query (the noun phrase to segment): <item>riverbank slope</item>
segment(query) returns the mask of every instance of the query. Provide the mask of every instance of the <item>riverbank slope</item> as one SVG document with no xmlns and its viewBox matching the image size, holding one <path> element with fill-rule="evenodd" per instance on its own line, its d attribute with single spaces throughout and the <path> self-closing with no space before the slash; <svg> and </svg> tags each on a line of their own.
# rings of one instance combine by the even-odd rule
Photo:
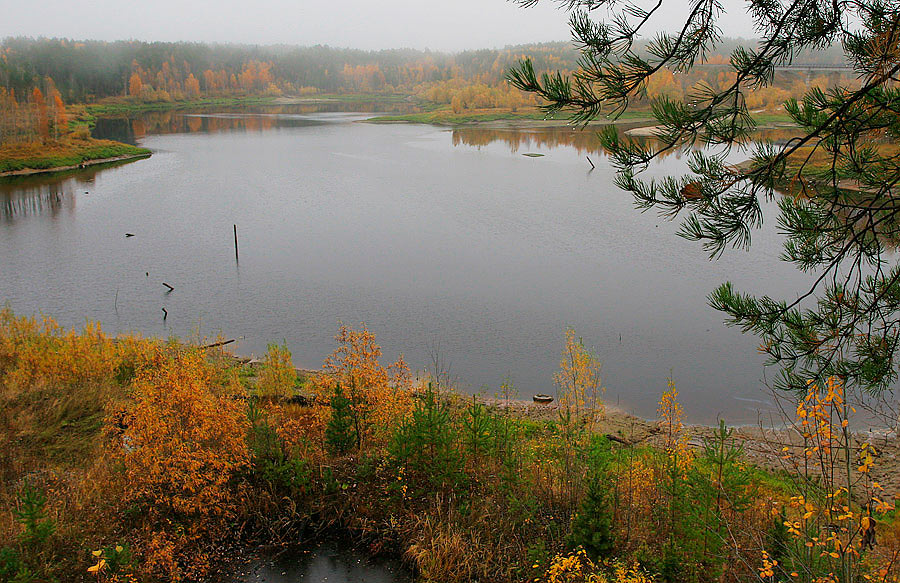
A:
<svg viewBox="0 0 900 583">
<path fill-rule="evenodd" d="M 109 580 L 208 581 L 239 548 L 314 541 L 325 532 L 343 531 L 370 553 L 404 558 L 422 580 L 446 583 L 545 581 L 578 565 L 571 582 L 598 581 L 620 569 L 631 570 L 630 583 L 664 580 L 701 583 L 754 578 L 761 551 L 771 552 L 787 572 L 809 572 L 815 579 L 834 570 L 842 555 L 830 549 L 811 562 L 805 549 L 827 540 L 834 527 L 830 505 L 842 505 L 842 546 L 878 517 L 878 545 L 852 564 L 860 577 L 895 568 L 892 559 L 900 550 L 900 531 L 890 509 L 896 494 L 872 479 L 878 465 L 896 450 L 855 437 L 845 444 L 828 415 L 839 415 L 817 390 L 805 411 L 816 423 L 793 443 L 769 443 L 785 467 L 775 472 L 752 463 L 734 432 L 706 428 L 701 436 L 685 426 L 674 383 L 660 397 L 660 421 L 650 422 L 576 404 L 568 410 L 458 395 L 444 387 L 414 382 L 402 361 L 383 367 L 374 334 L 343 327 L 336 338 L 338 348 L 323 364 L 324 374 L 298 377 L 285 346 L 271 345 L 261 364 L 249 366 L 224 351 L 224 340 L 208 340 L 201 346 L 129 336 L 110 338 L 92 323 L 79 332 L 62 329 L 47 317 L 39 321 L 0 312 L 0 579 L 78 581 L 97 572 Z M 842 473 L 807 471 L 807 467 L 846 468 L 853 482 L 841 487 Z M 778 526 L 797 522 L 794 535 Z"/>
<path fill-rule="evenodd" d="M 151 153 L 148 149 L 108 140 L 99 140 L 88 137 L 70 137 L 60 139 L 24 143 L 13 143 L 0 146 L 0 178 L 4 177 L 71 170 L 88 165 L 150 157 Z"/>
</svg>

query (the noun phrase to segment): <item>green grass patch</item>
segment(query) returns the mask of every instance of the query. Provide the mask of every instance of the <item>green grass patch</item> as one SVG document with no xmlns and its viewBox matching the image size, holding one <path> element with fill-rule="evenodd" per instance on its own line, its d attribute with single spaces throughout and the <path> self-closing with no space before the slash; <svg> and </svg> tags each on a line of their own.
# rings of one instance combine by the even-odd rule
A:
<svg viewBox="0 0 900 583">
<path fill-rule="evenodd" d="M 0 173 L 24 170 L 47 170 L 77 165 L 90 161 L 127 156 L 148 156 L 152 153 L 148 149 L 107 140 L 79 140 L 57 141 L 44 143 L 16 144 L 0 148 Z"/>
<path fill-rule="evenodd" d="M 555 125 L 565 125 L 569 123 L 569 118 L 562 112 L 550 117 L 538 108 L 523 108 L 516 111 L 500 108 L 493 109 L 471 110 L 455 113 L 446 105 L 442 106 L 433 105 L 429 108 L 426 104 L 426 111 L 408 114 L 377 116 L 365 121 L 372 123 L 415 123 L 437 125 L 452 126 L 504 121 L 513 121 L 542 122 Z M 601 117 L 590 123 L 594 125 L 605 125 L 610 123 L 645 120 L 652 121 L 652 117 L 649 112 L 639 111 L 627 111 L 615 118 L 609 118 Z"/>
<path fill-rule="evenodd" d="M 239 107 L 275 104 L 275 97 L 237 97 L 233 98 L 215 98 L 194 100 L 172 101 L 156 101 L 150 102 L 124 98 L 120 100 L 85 105 L 85 111 L 88 115 L 88 120 L 92 117 L 158 111 L 163 111 L 183 109 L 198 109 L 214 107 Z"/>
</svg>

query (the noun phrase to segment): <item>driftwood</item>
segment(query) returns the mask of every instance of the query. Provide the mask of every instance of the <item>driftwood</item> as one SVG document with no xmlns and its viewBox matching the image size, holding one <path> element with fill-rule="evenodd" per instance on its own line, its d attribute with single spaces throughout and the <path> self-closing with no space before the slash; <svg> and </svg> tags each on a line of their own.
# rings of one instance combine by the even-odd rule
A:
<svg viewBox="0 0 900 583">
<path fill-rule="evenodd" d="M 595 169 L 595 165 L 594 164 L 588 156 L 586 156 L 586 158 L 590 165 L 592 170 Z"/>
<path fill-rule="evenodd" d="M 175 291 L 174 290 L 175 288 L 169 284 L 165 282 L 162 282 L 162 285 L 168 288 L 169 292 Z"/>
<path fill-rule="evenodd" d="M 606 439 L 619 443 L 626 446 L 630 446 L 634 444 L 627 440 L 612 434 L 607 433 L 605 436 Z"/>
<path fill-rule="evenodd" d="M 223 346 L 232 343 L 236 341 L 236 339 L 229 339 L 227 340 L 221 341 L 201 346 L 198 348 L 201 350 Z"/>
</svg>

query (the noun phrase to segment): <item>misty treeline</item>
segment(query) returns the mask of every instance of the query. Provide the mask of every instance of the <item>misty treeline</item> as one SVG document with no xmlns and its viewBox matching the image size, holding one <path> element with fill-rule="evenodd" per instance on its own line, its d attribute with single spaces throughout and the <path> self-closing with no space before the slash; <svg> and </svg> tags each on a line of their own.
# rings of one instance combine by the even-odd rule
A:
<svg viewBox="0 0 900 583">
<path fill-rule="evenodd" d="M 82 103 L 115 96 L 129 96 L 162 101 L 231 94 L 376 93 L 388 92 L 423 93 L 438 87 L 433 96 L 448 104 L 452 98 L 443 95 L 439 84 L 456 81 L 495 87 L 505 84 L 506 71 L 526 55 L 539 71 L 573 70 L 578 67 L 578 55 L 571 43 L 563 42 L 515 46 L 498 49 L 471 50 L 453 54 L 407 49 L 367 51 L 326 47 L 260 46 L 190 43 L 73 41 L 64 39 L 7 38 L 0 45 L 0 85 L 23 96 L 51 77 L 66 103 Z M 840 64 L 842 57 L 839 50 L 811 52 L 798 57 L 798 61 L 815 64 Z M 725 57 L 736 45 L 749 42 L 726 38 L 708 58 L 709 64 L 727 64 Z M 693 76 L 717 75 L 718 71 L 700 71 Z M 684 82 L 695 83 L 698 79 L 686 78 Z"/>
<path fill-rule="evenodd" d="M 139 94 L 146 91 L 167 92 L 172 99 L 200 94 L 281 92 L 294 94 L 304 92 L 374 92 L 409 91 L 422 84 L 459 78 L 492 84 L 503 81 L 508 68 L 527 53 L 542 69 L 572 68 L 578 56 L 569 43 L 556 43 L 492 50 L 481 50 L 450 54 L 409 49 L 367 51 L 320 46 L 310 47 L 223 45 L 219 44 L 74 41 L 63 39 L 6 38 L 0 46 L 0 85 L 22 94 L 49 76 L 54 80 L 65 101 L 71 103 L 89 102 L 107 97 Z"/>
<path fill-rule="evenodd" d="M 335 94 L 408 94 L 457 112 L 501 108 L 511 111 L 541 104 L 535 95 L 518 91 L 506 82 L 507 71 L 525 57 L 531 59 L 537 71 L 569 71 L 579 68 L 577 53 L 570 42 L 558 42 L 466 51 L 454 54 L 408 49 L 369 51 L 326 47 L 260 46 L 190 43 L 73 41 L 65 39 L 7 38 L 0 43 L 0 144 L 53 140 L 66 133 L 65 103 L 89 103 L 111 99 L 150 103 L 161 103 L 223 97 Z M 651 77 L 646 85 L 645 106 L 658 97 L 682 98 L 699 84 L 718 86 L 731 82 L 734 75 L 725 56 L 745 40 L 725 39 L 705 59 L 705 64 L 675 75 L 665 68 Z M 755 111 L 777 111 L 786 99 L 802 95 L 809 86 L 852 85 L 855 81 L 839 70 L 809 70 L 780 71 L 773 85 L 755 90 L 748 97 L 748 105 Z M 834 49 L 799 54 L 794 62 L 811 65 L 842 65 L 842 52 Z"/>
</svg>

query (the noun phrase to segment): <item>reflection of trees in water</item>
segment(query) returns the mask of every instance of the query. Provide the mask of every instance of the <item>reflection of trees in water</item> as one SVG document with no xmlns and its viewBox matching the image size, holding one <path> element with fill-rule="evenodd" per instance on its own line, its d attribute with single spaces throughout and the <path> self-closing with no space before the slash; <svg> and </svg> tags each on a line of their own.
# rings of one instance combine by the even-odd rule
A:
<svg viewBox="0 0 900 583">
<path fill-rule="evenodd" d="M 454 146 L 463 145 L 478 147 L 486 146 L 495 142 L 504 142 L 513 153 L 524 149 L 547 148 L 553 148 L 563 146 L 573 147 L 580 153 L 603 153 L 596 132 L 591 130 L 581 130 L 569 127 L 500 129 L 478 128 L 466 128 L 454 129 L 452 133 L 452 142 Z"/>
<path fill-rule="evenodd" d="M 309 125 L 313 120 L 290 117 L 324 113 L 413 113 L 421 109 L 404 102 L 392 103 L 374 101 L 370 102 L 359 102 L 316 104 L 298 104 L 244 108 L 225 108 L 191 112 L 173 110 L 141 113 L 134 117 L 104 118 L 94 133 L 95 137 L 117 139 L 131 143 L 149 134 L 161 134 L 233 131 L 263 131 L 278 127 L 289 127 Z M 122 132 L 132 134 L 123 136 Z"/>
<path fill-rule="evenodd" d="M 75 210 L 76 198 L 73 194 L 70 181 L 46 184 L 30 185 L 0 185 L 0 222 L 13 222 L 17 219 L 43 214 L 54 216 L 63 211 L 71 212 Z"/>
<path fill-rule="evenodd" d="M 454 146 L 462 145 L 481 147 L 497 142 L 505 143 L 512 152 L 531 149 L 550 149 L 560 147 L 572 147 L 580 154 L 605 154 L 596 130 L 591 128 L 583 129 L 567 127 L 519 128 L 487 128 L 467 127 L 452 130 L 452 142 Z M 779 142 L 797 135 L 797 130 L 790 128 L 758 130 L 754 136 L 755 140 Z M 674 149 L 666 152 L 659 157 L 675 156 L 680 157 L 684 150 Z M 615 128 L 624 136 L 627 129 L 640 126 L 622 125 Z M 644 142 L 648 141 L 653 142 L 653 138 L 634 137 L 630 139 Z"/>
<path fill-rule="evenodd" d="M 88 190 L 93 186 L 96 175 L 105 170 L 127 164 L 127 162 L 115 162 L 50 175 L 40 174 L 3 179 L 0 183 L 0 222 L 11 222 L 17 219 L 43 214 L 54 216 L 62 211 L 72 214 L 76 209 L 76 192 Z"/>
<path fill-rule="evenodd" d="M 580 154 L 595 154 L 602 155 L 606 153 L 602 146 L 596 129 L 584 129 L 569 127 L 546 127 L 544 128 L 510 128 L 498 129 L 476 128 L 462 128 L 453 130 L 452 139 L 453 146 L 464 145 L 478 147 L 486 146 L 495 142 L 505 143 L 513 153 L 523 150 L 538 149 L 551 149 L 561 147 L 572 147 Z M 673 155 L 680 157 L 683 150 L 669 150 L 662 157 Z M 621 134 L 633 125 L 616 127 Z M 636 137 L 632 139 L 643 141 L 650 139 Z"/>
</svg>

